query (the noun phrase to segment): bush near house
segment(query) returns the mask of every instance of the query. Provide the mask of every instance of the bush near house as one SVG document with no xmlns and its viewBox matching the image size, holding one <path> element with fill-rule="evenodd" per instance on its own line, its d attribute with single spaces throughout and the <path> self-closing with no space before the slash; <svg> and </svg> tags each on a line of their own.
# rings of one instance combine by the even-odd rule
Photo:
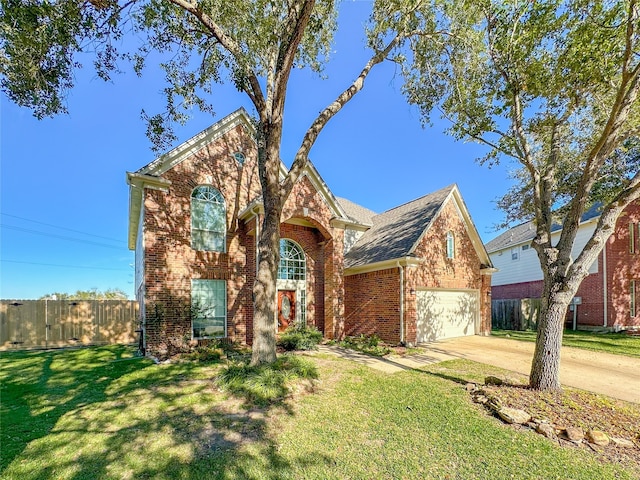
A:
<svg viewBox="0 0 640 480">
<path fill-rule="evenodd" d="M 322 341 L 322 334 L 315 326 L 297 325 L 288 328 L 281 334 L 278 340 L 278 345 L 287 351 L 300 350 L 312 350 L 317 349 L 317 345 Z"/>
</svg>

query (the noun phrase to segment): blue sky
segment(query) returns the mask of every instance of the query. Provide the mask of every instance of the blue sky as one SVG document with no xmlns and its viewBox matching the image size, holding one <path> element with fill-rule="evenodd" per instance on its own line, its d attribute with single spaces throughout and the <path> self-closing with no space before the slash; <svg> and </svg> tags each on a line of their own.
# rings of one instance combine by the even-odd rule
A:
<svg viewBox="0 0 640 480">
<path fill-rule="evenodd" d="M 128 193 L 124 172 L 137 170 L 155 158 L 145 134 L 145 125 L 140 116 L 142 108 L 152 114 L 162 111 L 162 73 L 149 67 L 141 79 L 130 72 L 114 77 L 112 84 L 97 79 L 88 56 L 84 68 L 77 73 L 76 86 L 67 99 L 70 114 L 40 121 L 1 95 L 0 203 L 0 297 L 15 299 L 37 298 L 51 292 L 74 292 L 78 290 L 120 288 L 133 297 L 133 253 L 127 249 Z M 504 218 L 493 203 L 509 186 L 505 167 L 486 168 L 473 161 L 486 150 L 478 144 L 458 142 L 444 133 L 448 124 L 435 116 L 433 127 L 422 129 L 418 110 L 408 105 L 401 93 L 402 80 L 392 63 L 374 68 L 362 91 L 327 125 L 309 156 L 335 195 L 345 197 L 378 213 L 453 183 L 457 183 L 484 242 L 497 235 L 493 226 Z M 306 71 L 295 71 L 289 86 L 282 151 L 283 162 L 289 165 L 303 135 L 315 116 L 354 79 L 370 54 L 364 47 L 363 25 L 371 5 L 367 2 L 344 2 L 341 7 L 335 50 L 324 80 Z M 179 144 L 242 105 L 251 112 L 251 103 L 231 86 L 223 85 L 214 90 L 215 118 L 195 111 L 193 120 L 177 130 Z"/>
</svg>

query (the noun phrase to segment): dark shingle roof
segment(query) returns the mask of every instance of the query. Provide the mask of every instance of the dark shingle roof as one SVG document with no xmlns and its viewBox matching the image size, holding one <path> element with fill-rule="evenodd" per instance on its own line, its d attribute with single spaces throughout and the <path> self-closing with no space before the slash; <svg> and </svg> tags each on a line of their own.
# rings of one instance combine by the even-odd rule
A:
<svg viewBox="0 0 640 480">
<path fill-rule="evenodd" d="M 447 197 L 455 187 L 454 184 L 373 217 L 372 221 L 373 227 L 367 230 L 345 257 L 345 268 L 355 267 L 408 256 L 412 254 L 413 247 L 431 222 Z"/>
<path fill-rule="evenodd" d="M 351 201 L 340 197 L 336 197 L 337 201 L 338 201 L 345 212 L 352 221 L 365 225 L 372 225 L 372 221 L 373 217 L 377 215 L 375 212 Z"/>
<path fill-rule="evenodd" d="M 529 241 L 535 237 L 536 233 L 535 223 L 532 221 L 513 227 L 492 240 L 485 244 L 486 251 L 490 253 Z M 602 209 L 602 204 L 595 204 L 584 213 L 581 218 L 581 222 L 585 222 L 599 216 Z M 552 232 L 561 230 L 561 225 L 555 223 L 552 227 Z"/>
</svg>

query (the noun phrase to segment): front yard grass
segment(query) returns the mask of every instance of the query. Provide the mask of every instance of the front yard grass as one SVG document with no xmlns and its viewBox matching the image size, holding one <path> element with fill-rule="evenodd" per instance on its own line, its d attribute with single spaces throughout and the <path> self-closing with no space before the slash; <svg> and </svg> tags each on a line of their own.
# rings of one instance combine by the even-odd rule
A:
<svg viewBox="0 0 640 480">
<path fill-rule="evenodd" d="M 391 375 L 321 353 L 309 357 L 320 374 L 314 393 L 298 391 L 286 400 L 259 407 L 218 389 L 215 379 L 223 367 L 220 363 L 192 362 L 155 365 L 147 359 L 135 358 L 130 348 L 112 346 L 77 350 L 46 352 L 13 352 L 0 354 L 1 434 L 0 478 L 12 479 L 93 479 L 98 478 L 211 479 L 512 479 L 633 479 L 640 473 L 634 466 L 602 463 L 582 449 L 565 449 L 535 434 L 508 428 L 473 404 L 455 373 L 455 363 L 448 370 L 410 371 Z"/>
<path fill-rule="evenodd" d="M 640 336 L 633 336 L 623 333 L 596 333 L 584 331 L 579 331 L 565 330 L 563 334 L 563 346 L 574 347 L 603 352 L 640 358 Z M 536 338 L 536 331 L 517 331 L 492 329 L 492 336 L 535 342 Z"/>
</svg>

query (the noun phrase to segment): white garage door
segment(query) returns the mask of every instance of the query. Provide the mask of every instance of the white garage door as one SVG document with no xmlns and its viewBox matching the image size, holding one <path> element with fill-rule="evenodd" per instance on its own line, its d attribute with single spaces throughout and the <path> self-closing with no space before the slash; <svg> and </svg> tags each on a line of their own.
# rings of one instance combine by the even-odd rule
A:
<svg viewBox="0 0 640 480">
<path fill-rule="evenodd" d="M 475 334 L 479 316 L 479 291 L 457 290 L 448 291 L 442 290 L 418 290 L 416 294 L 417 298 L 417 343 L 428 342 L 448 338 L 471 335 Z"/>
</svg>

